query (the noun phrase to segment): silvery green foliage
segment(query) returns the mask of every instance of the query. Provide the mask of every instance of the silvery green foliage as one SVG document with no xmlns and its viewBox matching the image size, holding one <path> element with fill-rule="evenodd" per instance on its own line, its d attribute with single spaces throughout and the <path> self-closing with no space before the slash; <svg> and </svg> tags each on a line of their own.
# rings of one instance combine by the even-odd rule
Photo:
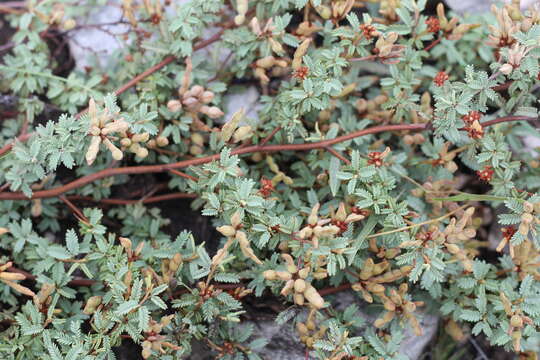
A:
<svg viewBox="0 0 540 360">
<path fill-rule="evenodd" d="M 128 33 L 111 66 L 94 66 L 85 73 L 73 71 L 65 77 L 54 72 L 58 65 L 42 34 L 53 28 L 69 36 L 69 30 L 51 20 L 62 6 L 63 19 L 83 17 L 103 1 L 89 1 L 80 6 L 67 1 L 37 3 L 23 14 L 6 16 L 15 31 L 12 51 L 2 57 L 0 88 L 16 97 L 15 112 L 8 112 L 0 133 L 1 145 L 9 144 L 23 129 L 34 134 L 26 141 L 18 141 L 0 159 L 1 199 L 57 188 L 108 169 L 148 165 L 161 166 L 157 172 L 167 173 L 171 163 L 213 155 L 213 159 L 183 169 L 189 176 L 158 175 L 158 186 L 137 192 L 130 200 L 151 197 L 156 191 L 195 193 L 191 206 L 216 227 L 230 224 L 236 215 L 258 263 L 235 241 L 217 267 L 211 249 L 187 231 L 171 234 L 171 215 L 151 203 L 105 204 L 141 182 L 145 171 L 93 178 L 58 196 L 0 201 L 1 265 L 11 262 L 31 275 L 19 284 L 37 295 L 24 296 L 0 276 L 0 355 L 6 359 L 116 359 L 114 350 L 127 337 L 147 350 L 153 340 L 161 342 L 144 357 L 169 360 L 189 357 L 193 341 L 203 340 L 219 358 L 256 360 L 267 341 L 259 337 L 256 328 L 242 324 L 248 309 L 237 291 L 251 290 L 256 302 L 281 292 L 284 283 L 267 279 L 262 273 L 269 270 L 289 271 L 279 253 L 288 252 L 299 266 L 311 266 L 305 279 L 324 295 L 325 310 L 316 312 L 316 327 L 327 330 L 311 343 L 310 357 L 332 360 L 355 356 L 371 359 L 406 359 L 399 351 L 405 328 L 420 312 L 408 313 L 405 306 L 392 310 L 387 300 L 405 288 L 402 300 L 422 308 L 434 308 L 475 335 L 484 334 L 492 344 L 522 352 L 535 350 L 540 319 L 538 274 L 535 269 L 540 243 L 538 153 L 523 151 L 522 135 L 540 135 L 533 122 L 509 121 L 482 128 L 481 136 L 468 136 L 466 118 L 472 112 L 483 113 L 482 122 L 510 116 L 537 118 L 540 24 L 512 34 L 516 44 L 529 50 L 527 56 L 506 76 L 502 66 L 512 58 L 509 46 L 497 53 L 486 43 L 494 17 L 460 19 L 460 23 L 478 23 L 457 40 L 428 31 L 425 1 L 402 0 L 394 21 L 377 22 L 379 5 L 371 4 L 363 11 L 352 10 L 333 22 L 324 10 L 345 2 L 309 1 L 315 39 L 301 59 L 307 74 L 290 73 L 289 62 L 303 40 L 297 30 L 307 0 L 248 1 L 248 21 L 235 25 L 230 21 L 239 4 L 216 0 L 194 0 L 180 6 L 173 4 L 158 20 L 148 7 L 134 8 L 137 27 Z M 223 97 L 237 86 L 257 86 L 261 92 L 258 123 L 249 122 L 252 131 L 243 144 L 222 140 L 219 121 L 191 112 L 185 104 L 176 112 L 167 103 L 184 95 L 178 92 L 186 78 L 213 94 L 208 106 L 224 107 Z M 487 262 L 478 251 L 480 235 L 452 245 L 426 235 L 444 231 L 464 214 L 460 207 L 474 206 L 486 213 L 502 205 L 505 210 L 496 220 L 508 230 L 509 254 L 499 254 L 497 262 Z M 92 139 L 92 114 L 80 112 L 92 97 L 97 102 L 97 112 L 128 122 L 129 136 L 167 137 L 167 145 L 150 147 L 147 157 L 136 157 L 127 150 L 118 162 L 103 146 L 90 167 L 84 158 Z M 359 291 L 359 303 L 338 311 L 333 306 L 332 288 L 349 283 L 366 286 L 373 276 L 360 275 L 370 262 L 386 265 L 385 272 L 406 270 L 403 275 L 384 282 L 384 295 L 374 295 L 368 307 L 368 296 Z M 295 326 L 306 321 L 306 312 L 287 295 L 279 297 L 285 305 L 275 320 L 284 326 Z M 321 147 L 307 151 L 279 150 L 280 144 L 307 144 L 329 140 L 363 130 L 367 133 L 331 145 L 346 161 Z M 383 40 L 396 35 L 397 56 L 390 59 L 377 59 L 377 37 L 361 36 L 363 26 L 372 24 Z M 257 61 L 271 56 L 286 62 L 286 71 L 268 71 L 270 81 L 263 85 L 255 74 Z M 319 245 L 298 236 L 302 229 L 331 223 L 342 226 L 338 233 L 318 239 Z M 371 127 L 425 123 L 422 142 L 405 141 L 412 131 L 371 132 Z M 177 58 L 116 97 L 115 90 L 171 54 Z M 378 327 L 359 318 L 360 310 L 379 318 L 395 310 L 396 316 Z M 261 143 L 275 129 L 272 154 L 244 150 Z M 228 24 L 217 42 L 200 50 L 198 44 L 212 36 L 219 25 Z M 336 218 L 341 203 L 349 214 L 365 216 L 349 223 Z M 84 208 L 73 223 L 69 198 Z M 59 109 L 62 115 L 44 119 L 44 108 Z M 307 220 L 316 203 L 321 205 L 314 224 Z M 254 33 L 253 16 L 266 31 L 263 35 Z M 432 80 L 443 70 L 449 78 L 439 84 Z M 476 219 L 466 224 L 482 233 Z M 224 47 L 232 54 L 225 60 L 219 53 Z M 227 243 L 225 237 L 214 240 L 221 246 Z M 321 268 L 326 276 L 316 276 L 315 268 Z M 478 171 L 485 185 L 473 179 Z M 358 100 L 369 100 L 364 110 Z M 456 180 L 465 179 L 464 189 Z"/>
</svg>

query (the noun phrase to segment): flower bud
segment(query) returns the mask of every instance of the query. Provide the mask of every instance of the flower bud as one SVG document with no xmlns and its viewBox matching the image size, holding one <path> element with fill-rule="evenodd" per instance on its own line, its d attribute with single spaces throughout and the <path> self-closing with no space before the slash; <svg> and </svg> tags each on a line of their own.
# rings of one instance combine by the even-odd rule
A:
<svg viewBox="0 0 540 360">
<path fill-rule="evenodd" d="M 286 284 L 285 285 L 280 292 L 281 295 L 286 296 L 290 293 L 293 288 L 294 284 L 294 281 L 292 280 L 287 280 Z"/>
<path fill-rule="evenodd" d="M 123 154 L 121 150 L 116 147 L 108 138 L 104 138 L 103 142 L 107 148 L 108 148 L 112 155 L 113 159 L 118 161 L 122 159 L 123 158 Z"/>
<path fill-rule="evenodd" d="M 307 267 L 300 269 L 298 272 L 298 276 L 302 279 L 306 279 L 309 274 L 310 270 L 310 268 L 308 267 Z"/>
<path fill-rule="evenodd" d="M 92 165 L 92 164 L 95 160 L 99 151 L 99 147 L 101 143 L 101 137 L 97 136 L 92 136 L 91 142 L 86 154 L 85 157 L 88 165 Z"/>
<path fill-rule="evenodd" d="M 4 272 L 0 272 L 0 279 L 5 280 L 11 281 L 24 280 L 26 279 L 26 276 L 24 274 L 11 272 L 7 272 L 3 271 Z"/>
<path fill-rule="evenodd" d="M 147 157 L 149 153 L 147 149 L 143 147 L 141 147 L 137 150 L 136 155 L 139 158 L 145 158 Z"/>
<path fill-rule="evenodd" d="M 521 316 L 517 315 L 513 315 L 511 318 L 510 323 L 512 327 L 522 328 L 523 326 L 523 320 Z"/>
<path fill-rule="evenodd" d="M 507 75 L 511 74 L 512 70 L 513 72 L 513 66 L 511 64 L 505 63 L 507 64 L 502 65 L 499 70 L 502 74 Z"/>
<path fill-rule="evenodd" d="M 309 285 L 304 292 L 304 296 L 313 307 L 317 309 L 321 309 L 324 305 L 324 300 L 313 286 Z"/>
<path fill-rule="evenodd" d="M 200 110 L 200 111 L 208 116 L 213 119 L 219 118 L 220 117 L 224 115 L 223 111 L 221 111 L 218 107 L 214 106 L 210 107 L 206 106 L 202 106 Z"/>
<path fill-rule="evenodd" d="M 304 301 L 305 299 L 303 294 L 301 293 L 296 292 L 295 294 L 294 292 L 293 299 L 295 304 L 300 306 L 304 305 Z"/>
<path fill-rule="evenodd" d="M 268 280 L 272 281 L 277 279 L 277 275 L 275 270 L 267 270 L 263 272 L 263 275 L 266 280 Z"/>
<path fill-rule="evenodd" d="M 283 281 L 287 281 L 292 279 L 292 274 L 288 272 L 284 271 L 275 271 L 276 275 L 279 279 Z"/>
<path fill-rule="evenodd" d="M 131 143 L 131 139 L 127 138 L 123 138 L 120 140 L 120 144 L 124 147 L 128 147 L 131 146 L 132 142 Z"/>
<path fill-rule="evenodd" d="M 205 104 L 210 103 L 214 98 L 214 93 L 210 91 L 204 91 L 199 98 L 200 98 L 201 102 Z"/>
<path fill-rule="evenodd" d="M 227 237 L 231 237 L 235 235 L 236 231 L 235 228 L 229 225 L 225 225 L 217 228 L 217 231 L 221 233 L 223 235 Z"/>
<path fill-rule="evenodd" d="M 124 132 L 128 130 L 129 128 L 129 123 L 123 120 L 118 120 L 109 123 L 101 130 L 101 134 L 105 135 L 118 132 Z"/>
<path fill-rule="evenodd" d="M 268 40 L 270 44 L 272 49 L 275 53 L 280 54 L 284 53 L 284 50 L 282 45 L 272 37 L 269 37 Z"/>
<path fill-rule="evenodd" d="M 102 298 L 101 296 L 93 296 L 88 299 L 86 304 L 83 310 L 83 314 L 90 315 L 94 313 L 99 305 L 101 304 Z"/>
<path fill-rule="evenodd" d="M 191 89 L 185 94 L 187 95 L 196 98 L 203 94 L 204 90 L 204 88 L 200 85 L 195 85 L 191 87 Z"/>
<path fill-rule="evenodd" d="M 255 65 L 260 68 L 267 69 L 273 66 L 276 60 L 274 56 L 267 56 L 265 57 L 260 59 L 255 62 Z"/>
<path fill-rule="evenodd" d="M 141 134 L 137 134 L 133 135 L 131 140 L 134 142 L 144 142 L 148 141 L 149 137 L 149 133 L 143 133 Z"/>
<path fill-rule="evenodd" d="M 160 147 L 164 147 L 168 145 L 169 143 L 169 141 L 167 137 L 163 136 L 159 136 L 155 139 L 155 143 Z"/>
<path fill-rule="evenodd" d="M 296 279 L 294 285 L 294 290 L 299 293 L 303 293 L 306 289 L 306 282 L 302 279 Z"/>
<path fill-rule="evenodd" d="M 252 127 L 248 125 L 245 126 L 242 126 L 237 129 L 233 135 L 233 142 L 236 143 L 244 140 L 252 136 Z"/>
</svg>

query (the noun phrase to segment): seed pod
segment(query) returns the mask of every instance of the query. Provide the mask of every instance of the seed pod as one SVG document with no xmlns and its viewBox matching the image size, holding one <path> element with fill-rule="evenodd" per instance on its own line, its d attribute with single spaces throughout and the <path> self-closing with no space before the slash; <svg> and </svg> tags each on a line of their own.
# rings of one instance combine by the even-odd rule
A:
<svg viewBox="0 0 540 360">
<path fill-rule="evenodd" d="M 241 219 L 240 212 L 238 211 L 231 216 L 230 222 L 231 220 L 231 224 L 234 228 L 238 228 L 238 227 L 241 223 Z"/>
<path fill-rule="evenodd" d="M 296 279 L 294 285 L 294 290 L 299 293 L 303 293 L 306 289 L 306 282 L 302 279 Z"/>
<path fill-rule="evenodd" d="M 143 348 L 141 352 L 141 357 L 142 355 L 143 359 L 148 359 L 152 354 L 152 350 L 149 348 Z"/>
<path fill-rule="evenodd" d="M 37 217 L 41 216 L 43 208 L 41 199 L 34 199 L 36 200 L 32 200 L 32 202 L 31 213 L 32 217 Z"/>
<path fill-rule="evenodd" d="M 245 19 L 245 16 L 248 10 L 248 0 L 238 0 L 236 1 L 237 5 L 237 10 L 238 14 L 239 15 L 235 16 L 234 21 L 236 25 L 240 25 L 244 23 Z"/>
<path fill-rule="evenodd" d="M 132 142 L 131 143 L 131 139 L 127 138 L 123 138 L 120 140 L 120 144 L 124 147 L 128 147 L 131 146 Z"/>
<path fill-rule="evenodd" d="M 259 59 L 255 62 L 255 65 L 260 68 L 267 69 L 271 68 L 274 64 L 276 60 L 274 56 L 266 56 L 266 57 Z"/>
<path fill-rule="evenodd" d="M 332 15 L 332 11 L 329 6 L 320 5 L 318 6 L 316 6 L 315 9 L 320 16 L 325 20 L 329 20 Z"/>
<path fill-rule="evenodd" d="M 450 253 L 454 254 L 458 254 L 461 250 L 456 244 L 445 244 L 446 248 L 448 249 Z"/>
<path fill-rule="evenodd" d="M 131 140 L 134 142 L 147 142 L 149 138 L 149 133 L 144 133 L 140 134 L 136 134 L 132 136 Z"/>
<path fill-rule="evenodd" d="M 211 102 L 214 98 L 214 93 L 211 91 L 204 91 L 199 97 L 202 103 L 207 104 Z"/>
<path fill-rule="evenodd" d="M 425 138 L 422 134 L 418 133 L 413 136 L 415 144 L 423 144 L 425 142 Z"/>
<path fill-rule="evenodd" d="M 195 156 L 199 155 L 203 153 L 203 149 L 201 147 L 194 145 L 189 148 L 189 150 L 190 154 Z"/>
<path fill-rule="evenodd" d="M 310 268 L 308 267 L 306 267 L 299 270 L 298 275 L 301 279 L 306 279 L 309 274 L 310 270 Z"/>
<path fill-rule="evenodd" d="M 235 228 L 229 225 L 225 225 L 217 228 L 215 229 L 223 235 L 227 237 L 231 237 L 235 235 L 236 231 Z"/>
<path fill-rule="evenodd" d="M 83 314 L 90 315 L 94 313 L 99 305 L 101 304 L 102 298 L 101 296 L 93 296 L 88 299 L 86 304 L 83 310 Z"/>
<path fill-rule="evenodd" d="M 298 47 L 295 52 L 294 55 L 292 63 L 292 69 L 295 70 L 299 68 L 302 64 L 303 56 L 306 54 L 310 44 L 312 40 L 311 38 L 306 38 Z"/>
<path fill-rule="evenodd" d="M 270 80 L 270 79 L 266 74 L 265 70 L 263 68 L 257 67 L 254 71 L 254 76 L 260 80 L 262 84 L 268 84 Z"/>
<path fill-rule="evenodd" d="M 95 102 L 96 101 L 92 98 L 90 98 L 89 102 L 88 111 L 88 115 L 90 119 L 90 124 L 96 126 L 100 123 L 97 122 L 97 110 Z"/>
<path fill-rule="evenodd" d="M 228 254 L 226 249 L 224 248 L 218 250 L 212 259 L 212 266 L 216 266 L 220 264 L 227 255 Z"/>
<path fill-rule="evenodd" d="M 523 326 L 523 320 L 521 316 L 514 314 L 511 318 L 510 323 L 512 327 L 522 328 Z"/>
<path fill-rule="evenodd" d="M 316 203 L 318 204 L 315 204 L 311 211 L 311 212 L 307 220 L 309 225 L 314 225 L 316 224 L 318 220 L 318 216 L 317 214 L 320 208 L 320 203 Z"/>
<path fill-rule="evenodd" d="M 86 154 L 85 157 L 88 165 L 92 165 L 92 164 L 95 160 L 99 151 L 99 147 L 101 143 L 101 137 L 97 136 L 92 136 L 91 142 Z"/>
<path fill-rule="evenodd" d="M 167 137 L 163 136 L 158 136 L 155 141 L 158 146 L 161 147 L 167 146 L 169 143 L 169 141 Z"/>
<path fill-rule="evenodd" d="M 130 239 L 123 237 L 119 237 L 119 240 L 121 245 L 127 252 L 131 252 L 132 250 L 132 243 Z"/>
<path fill-rule="evenodd" d="M 236 143 L 244 140 L 252 136 L 253 132 L 252 131 L 252 127 L 248 125 L 244 126 L 242 126 L 237 129 L 233 135 L 233 142 Z"/>
<path fill-rule="evenodd" d="M 341 221 L 345 221 L 347 217 L 347 213 L 345 208 L 345 204 L 344 202 L 340 202 L 339 206 L 334 218 L 337 220 Z"/>
<path fill-rule="evenodd" d="M 263 264 L 261 260 L 257 258 L 253 250 L 249 245 L 249 244 L 246 237 L 246 241 L 240 241 L 241 250 L 244 255 L 245 256 L 251 259 L 258 264 L 261 265 Z M 243 232 L 237 232 L 237 237 L 238 235 L 238 234 Z"/>
<path fill-rule="evenodd" d="M 277 275 L 275 270 L 267 270 L 263 272 L 263 275 L 266 280 L 268 280 L 272 281 L 277 279 Z"/>
<path fill-rule="evenodd" d="M 204 91 L 204 87 L 203 87 L 200 85 L 195 85 L 191 87 L 191 88 L 186 94 L 186 96 L 190 96 L 196 98 L 200 96 Z"/>
<path fill-rule="evenodd" d="M 321 309 L 324 305 L 324 300 L 313 286 L 310 285 L 309 284 L 304 292 L 304 296 L 313 307 L 317 309 Z"/>
<path fill-rule="evenodd" d="M 449 172 L 454 173 L 458 168 L 457 164 L 453 161 L 449 161 L 445 166 L 445 167 Z"/>
<path fill-rule="evenodd" d="M 309 331 L 307 327 L 304 323 L 300 322 L 299 321 L 296 325 L 297 332 L 301 335 L 306 335 L 310 332 Z"/>
<path fill-rule="evenodd" d="M 123 154 L 121 150 L 116 147 L 108 138 L 104 138 L 103 141 L 103 142 L 107 148 L 108 148 L 112 155 L 113 159 L 118 161 L 122 159 L 123 158 Z"/>
<path fill-rule="evenodd" d="M 228 142 L 235 131 L 237 129 L 238 125 L 243 118 L 244 116 L 244 110 L 242 107 L 241 109 L 234 113 L 230 120 L 224 124 L 221 130 L 220 136 L 221 138 L 224 142 Z"/>
<path fill-rule="evenodd" d="M 408 145 L 409 145 L 409 146 L 414 144 L 415 142 L 413 136 L 406 134 L 403 138 L 403 142 Z"/>
<path fill-rule="evenodd" d="M 186 97 L 182 100 L 182 104 L 191 110 L 196 107 L 199 103 L 198 99 L 197 99 L 194 97 Z"/>
<path fill-rule="evenodd" d="M 346 96 L 353 92 L 356 88 L 357 84 L 355 83 L 350 83 L 342 89 L 341 93 L 336 97 L 341 98 Z"/>
<path fill-rule="evenodd" d="M 6 228 L 2 227 L 0 227 L 0 236 L 5 234 L 9 232 L 10 231 Z"/>
<path fill-rule="evenodd" d="M 284 52 L 283 46 L 272 37 L 269 37 L 268 40 L 270 44 L 273 51 L 278 54 L 283 54 Z"/>
<path fill-rule="evenodd" d="M 292 274 L 288 272 L 284 271 L 276 271 L 276 275 L 280 280 L 284 281 L 288 281 L 292 279 Z"/>
<path fill-rule="evenodd" d="M 305 305 L 304 304 L 304 299 L 305 301 L 304 294 L 296 292 L 298 293 L 294 293 L 293 298 L 295 304 L 301 306 Z"/>
<path fill-rule="evenodd" d="M 109 123 L 101 130 L 101 134 L 105 135 L 118 132 L 124 132 L 128 130 L 129 128 L 129 123 L 123 120 L 118 120 Z"/>
<path fill-rule="evenodd" d="M 4 272 L 0 272 L 0 279 L 7 280 L 16 281 L 21 280 L 25 280 L 26 278 L 26 276 L 24 274 L 11 272 L 7 272 L 3 271 Z"/>
<path fill-rule="evenodd" d="M 148 154 L 149 154 L 147 149 L 143 147 L 142 147 L 138 149 L 136 153 L 136 156 L 140 158 L 144 158 L 148 156 Z"/>
<path fill-rule="evenodd" d="M 294 281 L 292 280 L 288 280 L 285 285 L 282 289 L 280 293 L 281 295 L 286 296 L 288 295 L 293 288 L 294 284 Z"/>
<path fill-rule="evenodd" d="M 216 106 L 211 106 L 209 107 L 205 105 L 201 107 L 201 112 L 204 114 L 209 115 L 207 116 L 211 119 L 216 119 L 226 114 L 222 111 Z"/>
</svg>

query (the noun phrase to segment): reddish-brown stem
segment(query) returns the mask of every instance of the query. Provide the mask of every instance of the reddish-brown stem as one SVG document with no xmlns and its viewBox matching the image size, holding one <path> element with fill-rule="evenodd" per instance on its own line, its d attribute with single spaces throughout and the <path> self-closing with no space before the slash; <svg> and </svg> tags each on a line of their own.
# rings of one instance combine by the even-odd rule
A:
<svg viewBox="0 0 540 360">
<path fill-rule="evenodd" d="M 513 81 L 508 81 L 508 82 L 492 87 L 493 90 L 497 92 L 503 91 L 506 90 L 512 85 Z"/>
<path fill-rule="evenodd" d="M 425 48 L 423 49 L 428 52 L 434 47 L 441 42 L 442 38 L 440 36 L 439 38 L 433 41 Z"/>
<path fill-rule="evenodd" d="M 261 141 L 260 145 L 265 145 L 283 128 L 280 126 L 278 126 L 267 136 Z"/>
<path fill-rule="evenodd" d="M 100 179 L 116 175 L 129 174 L 155 173 L 169 171 L 172 169 L 179 169 L 204 164 L 219 159 L 220 153 L 208 156 L 167 164 L 147 165 L 106 169 L 80 178 L 69 183 L 52 189 L 37 191 L 33 193 L 32 199 L 56 197 L 64 193 L 86 185 Z M 260 152 L 305 151 L 316 149 L 323 149 L 339 143 L 351 140 L 355 138 L 367 135 L 391 131 L 420 131 L 428 129 L 428 124 L 401 124 L 397 125 L 386 125 L 378 126 L 356 131 L 336 138 L 310 143 L 295 144 L 255 145 L 233 150 L 231 155 L 242 155 L 256 152 Z M 530 121 L 537 120 L 537 118 L 522 116 L 509 116 L 484 122 L 481 126 L 485 127 L 500 123 L 515 121 Z M 0 200 L 27 200 L 28 198 L 22 193 L 5 192 L 0 194 Z"/>
<path fill-rule="evenodd" d="M 351 163 L 351 161 L 341 154 L 331 147 L 326 147 L 325 150 L 326 150 L 331 154 L 345 163 L 345 164 L 350 165 Z"/>
<path fill-rule="evenodd" d="M 69 200 L 63 195 L 59 196 L 59 197 L 61 201 L 62 200 L 74 214 L 77 218 L 79 220 L 84 222 L 88 224 L 89 222 L 85 215 L 82 212 L 82 211 Z"/>
<path fill-rule="evenodd" d="M 196 181 L 198 181 L 198 179 L 194 177 L 183 172 L 176 170 L 172 169 L 168 171 L 178 176 L 185 178 L 189 180 Z"/>
<path fill-rule="evenodd" d="M 67 196 L 68 199 L 74 201 L 83 201 L 96 202 L 101 204 L 114 205 L 128 205 L 137 203 L 141 203 L 146 204 L 178 199 L 190 199 L 198 197 L 196 194 L 183 193 L 177 192 L 179 193 L 174 193 L 159 195 L 142 199 L 134 199 L 130 200 L 126 199 L 104 199 L 98 200 L 93 198 L 89 196 L 79 196 L 77 195 Z"/>
</svg>

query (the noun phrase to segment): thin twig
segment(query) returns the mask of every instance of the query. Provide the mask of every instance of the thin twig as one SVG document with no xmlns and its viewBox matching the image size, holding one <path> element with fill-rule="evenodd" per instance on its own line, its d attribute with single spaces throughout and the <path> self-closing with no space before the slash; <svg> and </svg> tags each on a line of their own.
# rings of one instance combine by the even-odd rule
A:
<svg viewBox="0 0 540 360">
<path fill-rule="evenodd" d="M 198 181 L 198 179 L 194 177 L 183 172 L 176 170 L 172 169 L 168 171 L 170 172 L 181 177 L 194 181 Z"/>
<path fill-rule="evenodd" d="M 345 164 L 350 165 L 351 163 L 351 161 L 337 151 L 331 147 L 326 147 L 325 150 L 329 152 L 331 154 L 345 163 Z"/>
<path fill-rule="evenodd" d="M 178 193 L 165 194 L 141 199 L 114 199 L 116 198 L 104 199 L 98 200 L 88 196 L 78 196 L 80 195 L 67 196 L 68 199 L 74 201 L 85 201 L 94 202 L 102 204 L 113 205 L 128 205 L 137 203 L 141 203 L 146 204 L 159 202 L 164 201 L 180 199 L 192 199 L 197 197 L 197 194 L 183 193 L 178 192 Z"/>
<path fill-rule="evenodd" d="M 265 145 L 283 128 L 280 126 L 278 126 L 268 135 L 261 141 L 260 145 Z"/>
<path fill-rule="evenodd" d="M 425 48 L 423 49 L 428 52 L 430 51 L 430 50 L 441 42 L 442 38 L 439 37 L 439 38 L 433 41 Z"/>
<path fill-rule="evenodd" d="M 428 220 L 420 223 L 416 223 L 412 225 L 407 226 L 397 229 L 387 231 L 373 234 L 366 237 L 366 239 L 375 238 L 380 236 L 387 235 L 408 230 L 425 225 L 427 225 L 433 223 L 439 222 L 447 218 L 469 206 L 470 205 L 464 205 L 442 216 L 435 219 Z"/>
<path fill-rule="evenodd" d="M 31 199 L 55 197 L 93 182 L 100 179 L 117 175 L 133 174 L 154 173 L 164 172 L 203 164 L 211 162 L 219 159 L 220 153 L 208 156 L 176 162 L 169 164 L 146 165 L 105 169 L 82 177 L 67 184 L 52 189 L 37 191 L 33 193 Z M 384 132 L 395 131 L 420 131 L 428 129 L 429 124 L 401 124 L 397 125 L 387 125 L 377 126 L 357 131 L 335 138 L 312 143 L 292 144 L 255 145 L 233 150 L 230 155 L 242 155 L 257 152 L 262 152 L 266 153 L 288 151 L 305 151 L 317 149 L 323 149 L 330 146 L 357 138 L 362 136 Z M 515 116 L 510 116 L 488 121 L 482 123 L 483 127 L 491 126 L 500 123 L 515 121 L 536 121 L 537 117 Z M 28 200 L 29 198 L 21 192 L 5 192 L 0 194 L 0 200 Z"/>
<path fill-rule="evenodd" d="M 77 206 L 76 206 L 63 195 L 58 196 L 68 207 L 74 214 L 77 218 L 78 220 L 83 222 L 87 224 L 89 224 L 89 220 L 88 219 Z"/>
</svg>

